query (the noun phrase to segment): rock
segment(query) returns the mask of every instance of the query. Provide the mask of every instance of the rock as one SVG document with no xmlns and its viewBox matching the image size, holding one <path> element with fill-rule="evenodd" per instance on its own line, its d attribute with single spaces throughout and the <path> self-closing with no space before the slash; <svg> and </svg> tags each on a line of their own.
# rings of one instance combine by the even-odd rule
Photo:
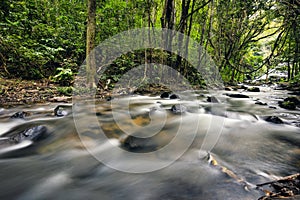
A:
<svg viewBox="0 0 300 200">
<path fill-rule="evenodd" d="M 30 115 L 30 113 L 22 111 L 21 112 L 17 112 L 13 114 L 10 118 L 18 118 L 23 119 L 28 116 Z"/>
<path fill-rule="evenodd" d="M 227 91 L 232 91 L 233 89 L 229 87 L 225 87 L 224 90 Z"/>
<path fill-rule="evenodd" d="M 171 96 L 170 94 L 170 99 L 179 99 L 179 96 L 176 94 L 172 94 Z"/>
<path fill-rule="evenodd" d="M 293 121 L 291 124 L 295 126 L 300 128 L 300 122 L 296 121 Z"/>
<path fill-rule="evenodd" d="M 161 98 L 169 98 L 169 93 L 167 92 L 165 92 L 161 94 L 160 97 Z"/>
<path fill-rule="evenodd" d="M 47 128 L 44 126 L 40 125 L 38 126 L 37 126 L 27 129 L 22 132 L 10 137 L 10 140 L 15 142 L 18 143 L 23 142 L 21 141 L 27 140 L 34 141 L 34 142 L 38 141 L 47 136 Z"/>
<path fill-rule="evenodd" d="M 228 96 L 234 98 L 249 98 L 249 96 L 248 95 L 240 94 L 225 94 Z"/>
<path fill-rule="evenodd" d="M 150 138 L 143 138 L 132 136 L 130 135 L 123 140 L 125 141 L 121 141 L 121 146 L 127 150 L 137 152 L 150 152 L 154 150 L 158 147 L 156 143 Z"/>
<path fill-rule="evenodd" d="M 2 158 L 17 157 L 26 155 L 30 154 L 34 152 L 34 148 L 28 148 L 35 144 L 35 142 L 37 142 L 45 138 L 49 135 L 46 127 L 44 126 L 39 125 L 25 130 L 19 133 L 6 137 L 0 137 L 0 157 Z M 11 134 L 10 132 L 8 135 Z"/>
<path fill-rule="evenodd" d="M 267 105 L 267 103 L 264 103 L 260 101 L 256 101 L 255 104 L 260 105 Z"/>
<path fill-rule="evenodd" d="M 114 99 L 114 97 L 110 96 L 109 95 L 106 99 L 106 101 L 110 101 Z"/>
<path fill-rule="evenodd" d="M 283 100 L 286 101 L 292 102 L 297 106 L 299 107 L 300 105 L 300 100 L 298 98 L 294 97 L 288 97 L 285 99 Z"/>
<path fill-rule="evenodd" d="M 265 121 L 270 122 L 276 124 L 283 124 L 284 123 L 279 117 L 275 116 L 269 116 L 265 118 Z"/>
<path fill-rule="evenodd" d="M 269 108 L 274 109 L 278 109 L 274 106 L 269 106 Z"/>
<path fill-rule="evenodd" d="M 260 89 L 257 87 L 251 87 L 247 89 L 247 91 L 252 92 L 260 92 Z"/>
<path fill-rule="evenodd" d="M 283 101 L 279 101 L 278 104 L 281 108 L 284 108 L 290 110 L 294 110 L 297 108 L 295 107 L 300 107 L 300 101 L 295 97 L 289 97 L 285 98 Z"/>
<path fill-rule="evenodd" d="M 239 85 L 235 88 L 240 89 L 247 90 L 249 88 L 247 86 L 243 85 Z"/>
<path fill-rule="evenodd" d="M 224 109 L 211 106 L 207 107 L 204 108 L 204 109 L 207 113 L 218 116 L 227 117 L 228 117 L 228 111 L 227 113 Z"/>
<path fill-rule="evenodd" d="M 295 110 L 296 109 L 296 105 L 292 102 L 286 101 L 279 101 L 278 104 L 280 107 L 286 109 L 291 110 Z"/>
<path fill-rule="evenodd" d="M 66 116 L 68 113 L 68 111 L 64 110 L 63 106 L 59 106 L 61 105 L 57 106 L 54 110 L 54 112 L 55 116 L 60 117 Z"/>
<path fill-rule="evenodd" d="M 294 91 L 287 94 L 294 95 L 300 96 L 300 91 L 299 91 Z M 298 89 L 300 90 L 300 88 Z"/>
<path fill-rule="evenodd" d="M 216 97 L 212 96 L 211 97 L 207 97 L 207 102 L 215 103 L 219 103 L 219 101 Z"/>
<path fill-rule="evenodd" d="M 187 110 L 187 108 L 185 106 L 178 104 L 174 105 L 171 107 L 171 112 L 175 114 L 182 114 L 186 112 Z"/>
</svg>

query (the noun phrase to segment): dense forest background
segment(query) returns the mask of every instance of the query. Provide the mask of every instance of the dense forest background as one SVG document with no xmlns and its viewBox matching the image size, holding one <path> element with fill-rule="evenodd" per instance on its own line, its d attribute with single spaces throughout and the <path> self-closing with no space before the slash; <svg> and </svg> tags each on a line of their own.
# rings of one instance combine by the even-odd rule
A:
<svg viewBox="0 0 300 200">
<path fill-rule="evenodd" d="M 151 27 L 166 28 L 178 31 L 192 37 L 207 51 L 214 61 L 218 68 L 224 81 L 234 83 L 254 78 L 280 66 L 280 70 L 287 71 L 289 82 L 296 82 L 300 80 L 300 0 L 253 0 L 249 1 L 241 0 L 105 0 L 96 2 L 96 27 L 95 44 L 123 31 L 141 27 Z M 38 79 L 47 79 L 59 82 L 63 85 L 70 85 L 76 72 L 86 57 L 86 39 L 88 12 L 88 0 L 5 0 L 0 2 L 0 76 L 7 78 Z M 115 61 L 104 79 L 110 79 L 116 82 L 124 72 L 142 62 L 159 62 L 163 58 L 164 62 L 185 75 L 190 72 L 188 64 L 178 56 L 167 53 L 163 54 L 150 50 L 142 50 L 136 53 L 123 55 Z"/>
</svg>

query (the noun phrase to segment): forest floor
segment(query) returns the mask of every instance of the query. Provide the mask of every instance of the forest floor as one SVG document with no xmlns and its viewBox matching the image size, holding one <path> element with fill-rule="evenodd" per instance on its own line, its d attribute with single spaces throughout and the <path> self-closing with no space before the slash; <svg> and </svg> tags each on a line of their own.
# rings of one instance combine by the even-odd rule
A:
<svg viewBox="0 0 300 200">
<path fill-rule="evenodd" d="M 57 102 L 63 102 L 68 103 L 72 101 L 72 87 L 63 87 L 58 84 L 52 82 L 47 79 L 41 80 L 32 80 L 10 79 L 5 79 L 0 77 L 0 106 L 4 107 L 8 107 L 18 105 L 32 104 L 36 103 Z M 139 88 L 133 93 L 137 94 L 158 95 L 166 91 L 169 92 L 168 87 L 154 85 L 150 85 L 150 86 Z M 286 83 L 279 86 L 280 89 L 285 89 L 290 90 L 299 95 L 300 93 L 300 84 L 290 85 Z M 96 95 L 97 98 L 102 99 L 110 98 L 112 94 L 106 90 L 100 90 Z M 127 94 L 130 92 L 126 90 L 121 90 L 117 92 L 120 94 Z"/>
<path fill-rule="evenodd" d="M 62 90 L 58 84 L 52 83 L 46 80 L 34 80 L 34 81 L 15 79 L 6 79 L 0 78 L 0 96 L 1 94 L 0 102 L 0 106 L 9 107 L 9 106 L 29 104 L 37 103 L 54 102 L 58 102 L 60 101 L 65 102 L 69 102 L 72 100 L 70 95 L 62 94 Z"/>
</svg>

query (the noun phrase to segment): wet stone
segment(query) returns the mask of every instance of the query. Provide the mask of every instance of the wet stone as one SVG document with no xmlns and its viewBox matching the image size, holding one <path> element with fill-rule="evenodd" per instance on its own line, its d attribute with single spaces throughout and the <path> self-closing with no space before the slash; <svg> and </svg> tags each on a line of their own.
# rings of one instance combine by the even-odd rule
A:
<svg viewBox="0 0 300 200">
<path fill-rule="evenodd" d="M 283 124 L 284 123 L 279 117 L 275 116 L 269 116 L 265 118 L 265 121 L 270 122 L 276 124 Z"/>
<path fill-rule="evenodd" d="M 268 104 L 260 101 L 256 101 L 255 104 L 260 105 L 266 105 Z"/>
<path fill-rule="evenodd" d="M 278 104 L 280 107 L 286 109 L 290 110 L 294 110 L 297 108 L 295 107 L 300 107 L 300 100 L 299 102 L 298 98 L 294 97 L 289 97 L 285 98 L 283 101 L 279 101 Z"/>
<path fill-rule="evenodd" d="M 150 152 L 158 148 L 157 144 L 150 138 L 141 138 L 133 136 L 129 136 L 122 142 L 121 143 L 123 148 L 129 151 L 136 152 Z"/>
<path fill-rule="evenodd" d="M 269 108 L 274 109 L 278 109 L 274 106 L 269 106 Z"/>
<path fill-rule="evenodd" d="M 283 100 L 286 101 L 292 102 L 297 106 L 299 107 L 300 105 L 300 100 L 298 98 L 294 97 L 288 97 L 285 99 Z"/>
<path fill-rule="evenodd" d="M 163 98 L 169 98 L 169 93 L 167 92 L 165 92 L 161 94 L 160 97 Z"/>
<path fill-rule="evenodd" d="M 248 87 L 244 85 L 240 85 L 236 88 L 246 90 L 248 89 Z"/>
<path fill-rule="evenodd" d="M 176 94 L 171 94 L 170 97 L 170 99 L 179 99 L 179 96 Z"/>
<path fill-rule="evenodd" d="M 187 108 L 185 106 L 178 104 L 177 105 L 173 105 L 171 108 L 171 112 L 175 114 L 182 114 L 186 112 L 187 110 Z"/>
<path fill-rule="evenodd" d="M 249 96 L 248 95 L 240 94 L 225 94 L 228 96 L 234 98 L 249 98 Z"/>
<path fill-rule="evenodd" d="M 16 143 L 19 143 L 25 140 L 36 141 L 38 141 L 47 136 L 47 128 L 45 126 L 39 125 L 25 130 L 17 134 L 10 137 L 10 141 L 12 141 Z"/>
<path fill-rule="evenodd" d="M 260 92 L 260 89 L 257 87 L 251 87 L 246 90 L 249 92 Z"/>
<path fill-rule="evenodd" d="M 219 101 L 216 97 L 212 96 L 211 97 L 207 97 L 207 102 L 215 103 L 219 103 Z"/>
<path fill-rule="evenodd" d="M 58 106 L 54 109 L 54 112 L 55 116 L 60 117 L 62 117 L 68 115 L 68 111 L 64 108 L 65 107 L 60 105 Z"/>
<path fill-rule="evenodd" d="M 28 116 L 30 115 L 30 113 L 22 111 L 18 112 L 17 112 L 13 114 L 10 118 L 16 118 L 23 119 Z"/>
<path fill-rule="evenodd" d="M 106 99 L 106 101 L 112 101 L 114 98 L 112 96 L 108 96 Z"/>
</svg>

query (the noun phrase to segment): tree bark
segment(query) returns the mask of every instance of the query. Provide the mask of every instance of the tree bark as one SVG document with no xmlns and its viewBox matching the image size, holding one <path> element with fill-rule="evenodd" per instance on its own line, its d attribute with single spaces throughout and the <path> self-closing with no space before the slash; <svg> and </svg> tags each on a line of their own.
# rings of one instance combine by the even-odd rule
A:
<svg viewBox="0 0 300 200">
<path fill-rule="evenodd" d="M 87 27 L 86 46 L 86 62 L 87 82 L 87 86 L 90 88 L 96 88 L 95 77 L 96 73 L 96 69 L 95 52 L 92 50 L 95 48 L 95 44 L 96 24 L 96 0 L 88 0 L 88 18 Z"/>
</svg>

